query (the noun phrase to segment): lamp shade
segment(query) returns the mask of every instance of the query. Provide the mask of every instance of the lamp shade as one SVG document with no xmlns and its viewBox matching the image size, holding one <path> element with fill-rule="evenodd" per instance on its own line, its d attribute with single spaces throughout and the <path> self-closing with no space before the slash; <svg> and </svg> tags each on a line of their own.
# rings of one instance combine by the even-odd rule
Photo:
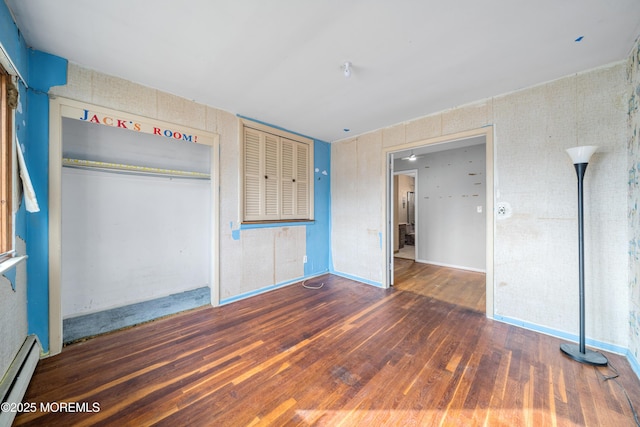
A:
<svg viewBox="0 0 640 427">
<path fill-rule="evenodd" d="M 577 147 L 573 147 L 566 150 L 571 158 L 573 163 L 576 164 L 584 163 L 588 163 L 590 158 L 594 154 L 598 147 L 596 146 L 581 146 Z"/>
</svg>

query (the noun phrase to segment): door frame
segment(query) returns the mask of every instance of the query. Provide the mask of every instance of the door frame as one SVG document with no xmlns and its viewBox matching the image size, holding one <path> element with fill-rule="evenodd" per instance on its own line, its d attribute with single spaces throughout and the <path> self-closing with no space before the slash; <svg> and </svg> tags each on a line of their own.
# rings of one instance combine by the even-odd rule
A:
<svg viewBox="0 0 640 427">
<path fill-rule="evenodd" d="M 85 109 L 104 116 L 104 122 L 96 125 L 109 125 L 118 118 L 125 117 L 130 120 L 164 129 L 180 130 L 182 135 L 198 135 L 199 140 L 191 142 L 209 145 L 211 154 L 210 165 L 211 208 L 210 223 L 211 230 L 210 243 L 210 271 L 211 305 L 215 306 L 219 305 L 220 296 L 219 281 L 219 163 L 220 151 L 218 134 L 202 130 L 124 112 L 62 97 L 55 97 L 50 100 L 49 124 L 49 242 L 48 246 L 49 258 L 49 356 L 62 352 L 63 338 L 61 265 L 62 233 L 62 119 L 66 117 L 78 119 L 77 114 Z"/>
<path fill-rule="evenodd" d="M 495 223 L 494 210 L 495 196 L 494 173 L 494 128 L 491 124 L 481 128 L 417 141 L 385 148 L 383 150 L 383 167 L 385 171 L 385 190 L 383 194 L 384 202 L 382 243 L 384 248 L 382 257 L 385 270 L 383 277 L 383 288 L 388 288 L 393 284 L 394 268 L 393 258 L 394 254 L 393 235 L 393 178 L 394 174 L 393 159 L 395 153 L 429 145 L 449 143 L 480 136 L 484 136 L 485 142 L 486 198 L 485 202 L 486 216 L 485 247 L 485 275 L 486 315 L 489 319 L 494 317 L 494 237 Z"/>
</svg>

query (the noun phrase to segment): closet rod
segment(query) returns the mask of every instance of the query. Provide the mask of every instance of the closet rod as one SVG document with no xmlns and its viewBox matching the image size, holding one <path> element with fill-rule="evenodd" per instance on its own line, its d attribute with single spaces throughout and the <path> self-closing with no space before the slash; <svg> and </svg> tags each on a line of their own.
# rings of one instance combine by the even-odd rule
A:
<svg viewBox="0 0 640 427">
<path fill-rule="evenodd" d="M 210 174 L 199 172 L 176 170 L 157 168 L 142 166 L 113 163 L 89 160 L 85 160 L 68 158 L 62 158 L 62 166 L 84 169 L 90 169 L 121 173 L 159 176 L 210 180 Z"/>
</svg>

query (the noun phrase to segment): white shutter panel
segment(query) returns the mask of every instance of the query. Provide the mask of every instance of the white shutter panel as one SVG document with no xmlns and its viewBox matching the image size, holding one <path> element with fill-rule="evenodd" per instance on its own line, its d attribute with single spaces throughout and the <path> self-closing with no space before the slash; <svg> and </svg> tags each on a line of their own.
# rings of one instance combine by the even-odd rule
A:
<svg viewBox="0 0 640 427">
<path fill-rule="evenodd" d="M 313 219 L 313 178 L 311 169 L 313 165 L 313 141 L 306 143 L 273 133 L 244 126 L 243 137 L 244 158 L 243 163 L 243 221 L 272 221 L 297 219 L 304 220 Z"/>
<path fill-rule="evenodd" d="M 261 208 L 262 192 L 261 185 L 263 180 L 261 169 L 261 157 L 260 152 L 261 145 L 260 141 L 261 137 L 260 133 L 249 128 L 245 128 L 244 139 L 244 216 L 246 220 L 257 220 L 261 218 L 262 209 Z"/>
<path fill-rule="evenodd" d="M 305 219 L 309 218 L 309 197 L 313 195 L 309 195 L 309 145 L 301 143 L 296 143 L 296 209 L 295 216 L 300 219 Z"/>
<path fill-rule="evenodd" d="M 264 213 L 265 219 L 279 219 L 280 215 L 280 193 L 279 189 L 280 185 L 280 138 L 269 134 L 265 134 L 265 175 L 264 179 L 265 185 L 265 191 L 264 195 L 265 205 L 265 209 Z"/>
<path fill-rule="evenodd" d="M 295 215 L 295 194 L 296 188 L 295 184 L 294 155 L 296 142 L 282 138 L 282 176 L 281 174 L 282 182 L 282 194 L 281 198 L 282 202 L 282 218 L 293 218 Z"/>
</svg>

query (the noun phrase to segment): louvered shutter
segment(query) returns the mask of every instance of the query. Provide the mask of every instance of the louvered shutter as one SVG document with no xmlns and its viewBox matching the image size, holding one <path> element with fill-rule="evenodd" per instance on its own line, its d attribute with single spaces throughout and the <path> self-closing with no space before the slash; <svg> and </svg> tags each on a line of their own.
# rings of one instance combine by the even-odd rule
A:
<svg viewBox="0 0 640 427">
<path fill-rule="evenodd" d="M 295 163 L 294 165 L 295 155 L 295 150 L 296 142 L 283 138 L 282 141 L 282 187 L 282 218 L 294 218 L 296 213 L 295 210 L 296 184 Z"/>
<path fill-rule="evenodd" d="M 257 220 L 261 219 L 262 213 L 262 203 L 263 183 L 261 159 L 261 133 L 249 128 L 245 128 L 244 137 L 244 216 L 246 220 Z"/>
<path fill-rule="evenodd" d="M 269 134 L 265 134 L 265 183 L 264 198 L 265 202 L 264 219 L 279 219 L 280 213 L 280 142 L 278 137 Z"/>
<path fill-rule="evenodd" d="M 297 218 L 309 218 L 309 199 L 310 195 L 309 184 L 309 149 L 308 145 L 301 143 L 296 143 L 296 210 L 295 214 Z"/>
<path fill-rule="evenodd" d="M 244 149 L 243 172 L 243 221 L 271 221 L 299 219 L 304 220 L 312 219 L 313 203 L 312 197 L 313 183 L 310 179 L 310 168 L 312 164 L 312 144 L 299 142 L 288 138 L 248 127 L 244 127 L 243 136 Z"/>
</svg>

